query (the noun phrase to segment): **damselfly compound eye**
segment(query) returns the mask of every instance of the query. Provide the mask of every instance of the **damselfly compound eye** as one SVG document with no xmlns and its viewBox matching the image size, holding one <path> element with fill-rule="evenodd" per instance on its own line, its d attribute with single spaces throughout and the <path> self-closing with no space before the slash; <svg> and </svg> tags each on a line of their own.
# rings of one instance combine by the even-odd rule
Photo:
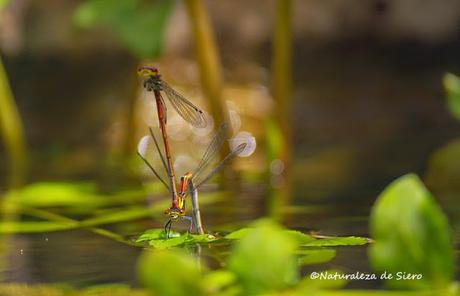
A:
<svg viewBox="0 0 460 296">
<path fill-rule="evenodd" d="M 236 136 L 229 140 L 230 147 L 231 151 L 238 151 L 237 154 L 240 157 L 247 157 L 251 155 L 255 151 L 256 147 L 256 141 L 255 137 L 253 137 L 251 133 L 243 131 L 243 132 L 238 133 Z"/>
<path fill-rule="evenodd" d="M 149 136 L 145 136 L 143 137 L 142 137 L 138 144 L 137 150 L 140 155 L 145 158 L 146 158 L 147 150 L 149 145 L 150 145 L 149 143 L 151 140 Z"/>
</svg>

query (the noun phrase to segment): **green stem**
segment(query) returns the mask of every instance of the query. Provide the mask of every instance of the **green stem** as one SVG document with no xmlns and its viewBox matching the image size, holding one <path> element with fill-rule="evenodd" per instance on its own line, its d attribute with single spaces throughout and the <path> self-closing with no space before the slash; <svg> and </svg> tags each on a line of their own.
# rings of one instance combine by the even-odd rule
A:
<svg viewBox="0 0 460 296">
<path fill-rule="evenodd" d="M 212 115 L 218 127 L 223 122 L 228 122 L 229 117 L 227 108 L 222 100 L 222 84 L 223 86 L 222 69 L 220 59 L 215 42 L 211 25 L 202 1 L 200 0 L 185 0 L 187 12 L 190 20 L 196 55 L 200 71 L 201 84 L 205 95 L 210 105 Z"/>
<path fill-rule="evenodd" d="M 75 229 L 82 225 L 81 222 L 61 215 L 50 212 L 44 210 L 26 207 L 22 208 L 23 212 L 29 215 L 39 218 L 51 221 L 57 222 L 61 222 L 75 224 Z M 116 241 L 128 245 L 133 246 L 137 246 L 136 244 L 126 240 L 120 235 L 105 229 L 94 227 L 88 227 L 87 229 L 94 233 Z"/>
<path fill-rule="evenodd" d="M 269 201 L 269 212 L 272 217 L 277 219 L 283 206 L 289 203 L 291 192 L 291 185 L 289 175 L 292 155 L 291 144 L 290 112 L 291 78 L 291 65 L 292 61 L 291 46 L 291 0 L 276 0 L 276 10 L 273 49 L 272 65 L 272 93 L 275 103 L 275 111 L 270 120 L 272 124 L 266 125 L 273 127 L 277 135 L 270 138 L 280 142 L 278 143 L 268 143 L 269 146 L 277 148 L 267 157 L 269 167 L 273 160 L 280 160 L 284 165 L 284 171 L 280 177 L 283 179 L 283 186 L 277 189 L 272 188 L 273 194 Z"/>
<path fill-rule="evenodd" d="M 9 160 L 10 172 L 7 182 L 10 187 L 18 187 L 24 183 L 27 170 L 28 161 L 23 126 L 8 80 L 7 75 L 0 56 L 0 133 L 2 134 Z"/>
</svg>

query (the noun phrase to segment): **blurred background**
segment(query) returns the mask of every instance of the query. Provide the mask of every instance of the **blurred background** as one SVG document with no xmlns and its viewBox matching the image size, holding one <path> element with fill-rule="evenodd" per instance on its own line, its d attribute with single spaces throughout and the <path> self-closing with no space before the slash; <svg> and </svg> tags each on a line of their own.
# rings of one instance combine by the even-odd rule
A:
<svg viewBox="0 0 460 296">
<path fill-rule="evenodd" d="M 0 52 L 6 76 L 14 98 L 9 106 L 16 105 L 24 134 L 24 152 L 12 157 L 18 162 L 15 184 L 54 180 L 98 180 L 103 190 L 114 190 L 123 185 L 134 185 L 152 178 L 135 156 L 137 142 L 147 131 L 147 126 L 156 124 L 155 106 L 145 96 L 135 70 L 141 65 L 156 65 L 168 83 L 213 116 L 215 124 L 230 119 L 234 133 L 248 131 L 257 138 L 257 150 L 251 157 L 237 160 L 234 168 L 246 194 L 239 205 L 254 206 L 256 215 L 262 215 L 283 204 L 285 213 L 305 213 L 306 209 L 298 206 L 332 205 L 333 211 L 323 212 L 313 219 L 299 216 L 285 218 L 290 227 L 329 230 L 338 233 L 367 234 L 366 224 L 352 228 L 332 217 L 357 214 L 364 221 L 375 198 L 390 181 L 408 172 L 416 172 L 421 176 L 450 215 L 454 216 L 458 207 L 455 199 L 460 188 L 459 145 L 454 141 L 460 132 L 460 125 L 447 108 L 442 80 L 446 72 L 460 74 L 460 2 L 455 0 L 397 0 L 213 1 L 150 1 L 132 0 L 114 1 L 2 0 L 0 4 Z M 198 131 L 189 127 L 169 108 L 169 128 L 177 165 L 181 172 L 198 161 L 212 130 Z M 7 190 L 13 169 L 7 147 L 0 145 L 0 189 Z"/>
</svg>

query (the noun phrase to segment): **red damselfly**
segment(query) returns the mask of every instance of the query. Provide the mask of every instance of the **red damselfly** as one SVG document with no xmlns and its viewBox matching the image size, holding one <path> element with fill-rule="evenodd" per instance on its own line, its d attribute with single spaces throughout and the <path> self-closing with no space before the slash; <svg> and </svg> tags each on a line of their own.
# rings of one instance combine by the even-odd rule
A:
<svg viewBox="0 0 460 296">
<path fill-rule="evenodd" d="M 150 66 L 146 66 L 138 68 L 138 75 L 143 78 L 143 87 L 148 91 L 154 93 L 157 109 L 158 118 L 163 140 L 166 159 L 162 159 L 168 174 L 169 184 L 173 199 L 173 204 L 178 206 L 180 201 L 177 196 L 176 179 L 174 170 L 166 127 L 167 121 L 167 108 L 162 93 L 164 93 L 173 107 L 181 117 L 195 127 L 203 128 L 207 126 L 206 118 L 203 111 L 197 107 L 172 88 L 164 81 L 162 79 L 157 68 Z"/>
<path fill-rule="evenodd" d="M 217 173 L 229 162 L 237 156 L 249 156 L 255 149 L 256 143 L 254 137 L 236 137 L 230 140 L 231 151 L 223 158 L 217 166 L 211 166 L 219 154 L 220 148 L 224 142 L 228 129 L 227 125 L 223 123 L 208 146 L 196 169 L 192 172 L 188 172 L 181 177 L 178 194 L 175 199 L 170 186 L 164 181 L 158 172 L 146 158 L 147 143 L 152 138 L 158 154 L 164 166 L 167 170 L 166 162 L 152 130 L 150 128 L 150 135 L 142 138 L 139 143 L 138 148 L 138 154 L 155 175 L 173 195 L 172 205 L 164 212 L 168 220 L 165 225 L 165 231 L 168 236 L 172 223 L 181 219 L 186 219 L 191 221 L 191 229 L 194 224 L 198 234 L 204 234 L 204 228 L 201 219 L 198 197 L 198 189 L 206 182 Z M 192 217 L 186 216 L 185 202 L 188 195 L 190 195 L 192 203 Z"/>
</svg>

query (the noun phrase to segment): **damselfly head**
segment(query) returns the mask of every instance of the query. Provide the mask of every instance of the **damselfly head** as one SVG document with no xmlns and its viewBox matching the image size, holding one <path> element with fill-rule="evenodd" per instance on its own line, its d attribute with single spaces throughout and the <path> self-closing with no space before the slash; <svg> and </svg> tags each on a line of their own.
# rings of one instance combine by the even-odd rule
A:
<svg viewBox="0 0 460 296">
<path fill-rule="evenodd" d="M 170 208 L 164 212 L 165 216 L 169 218 L 172 221 L 177 221 L 185 214 L 184 210 L 178 208 L 172 207 Z"/>
<path fill-rule="evenodd" d="M 142 77 L 148 77 L 155 76 L 159 75 L 159 72 L 157 68 L 152 66 L 141 66 L 143 67 L 139 67 L 137 71 L 138 75 Z"/>
</svg>

